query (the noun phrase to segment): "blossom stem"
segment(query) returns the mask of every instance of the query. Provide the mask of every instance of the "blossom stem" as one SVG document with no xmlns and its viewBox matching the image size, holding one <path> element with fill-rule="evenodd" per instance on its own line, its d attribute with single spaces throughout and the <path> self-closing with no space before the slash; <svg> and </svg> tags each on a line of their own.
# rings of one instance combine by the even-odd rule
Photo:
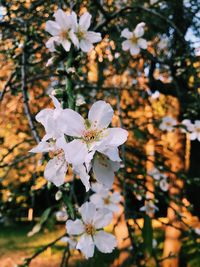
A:
<svg viewBox="0 0 200 267">
<path fill-rule="evenodd" d="M 67 96 L 67 104 L 68 108 L 73 109 L 74 111 L 75 105 L 75 99 L 73 89 L 73 85 L 72 80 L 70 76 L 71 75 L 67 75 L 65 82 L 66 82 L 65 89 Z M 67 71 L 72 65 L 73 61 L 73 57 L 72 53 L 69 53 L 68 59 L 65 66 Z M 65 106 L 65 103 L 64 104 Z"/>
</svg>

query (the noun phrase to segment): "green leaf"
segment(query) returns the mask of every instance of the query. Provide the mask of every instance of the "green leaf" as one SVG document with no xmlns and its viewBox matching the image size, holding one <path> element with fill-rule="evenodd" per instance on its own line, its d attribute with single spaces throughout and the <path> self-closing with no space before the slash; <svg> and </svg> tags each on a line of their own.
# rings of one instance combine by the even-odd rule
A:
<svg viewBox="0 0 200 267">
<path fill-rule="evenodd" d="M 152 221 L 150 217 L 147 215 L 145 215 L 144 218 L 144 225 L 142 231 L 143 240 L 144 244 L 144 251 L 150 255 L 152 254 L 152 250 L 153 234 Z"/>
<path fill-rule="evenodd" d="M 74 220 L 75 218 L 75 213 L 73 205 L 68 196 L 67 196 L 63 194 L 63 198 L 64 202 L 65 203 L 67 207 L 67 211 L 70 217 Z"/>
</svg>

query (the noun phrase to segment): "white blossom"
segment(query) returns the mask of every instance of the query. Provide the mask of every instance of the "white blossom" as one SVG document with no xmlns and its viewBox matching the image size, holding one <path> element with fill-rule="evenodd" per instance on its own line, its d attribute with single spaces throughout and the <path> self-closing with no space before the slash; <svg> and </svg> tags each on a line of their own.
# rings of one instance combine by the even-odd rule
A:
<svg viewBox="0 0 200 267">
<path fill-rule="evenodd" d="M 72 40 L 74 44 L 77 48 L 82 50 L 84 52 L 89 52 L 93 47 L 93 43 L 96 43 L 101 41 L 102 40 L 101 35 L 102 34 L 91 31 L 88 31 L 89 28 L 91 24 L 91 19 L 92 17 L 90 13 L 86 12 L 80 17 L 79 22 L 77 20 L 77 16 L 73 11 L 72 13 L 73 23 L 73 27 L 75 35 L 73 35 Z"/>
<path fill-rule="evenodd" d="M 67 211 L 64 209 L 61 210 L 56 212 L 56 215 L 55 213 L 57 221 L 64 222 L 66 222 L 69 216 L 68 215 Z"/>
<path fill-rule="evenodd" d="M 190 132 L 190 139 L 192 140 L 196 140 L 196 138 L 199 142 L 200 140 L 200 120 L 196 120 L 193 125 L 192 125 L 189 127 L 188 128 Z"/>
<path fill-rule="evenodd" d="M 154 204 L 152 200 L 148 200 L 148 202 L 147 200 L 144 206 L 140 208 L 140 211 L 143 211 L 147 214 L 151 216 L 152 215 L 158 210 L 159 210 L 157 206 Z"/>
<path fill-rule="evenodd" d="M 70 50 L 72 41 L 75 37 L 75 35 L 73 29 L 73 13 L 69 15 L 66 14 L 63 10 L 59 9 L 54 13 L 55 21 L 50 20 L 46 22 L 46 31 L 50 33 L 53 36 L 47 41 L 46 45 L 48 49 L 52 52 L 56 51 L 55 45 L 62 45 L 64 49 L 68 52 Z"/>
<path fill-rule="evenodd" d="M 173 131 L 176 125 L 177 125 L 177 121 L 173 118 L 168 116 L 164 117 L 163 117 L 160 126 L 159 124 L 159 128 L 163 131 L 165 131 L 169 132 Z"/>
<path fill-rule="evenodd" d="M 194 230 L 197 235 L 200 235 L 200 228 L 195 228 Z"/>
<path fill-rule="evenodd" d="M 96 193 L 95 193 L 90 197 L 90 201 L 95 204 L 96 207 L 99 208 L 106 208 L 111 211 L 114 212 L 119 212 L 119 203 L 121 199 L 121 195 L 117 192 L 115 192 L 113 193 L 101 186 L 101 188 L 99 189 L 97 189 Z M 94 186 L 93 189 L 94 191 Z"/>
<path fill-rule="evenodd" d="M 183 124 L 184 128 L 181 127 L 181 132 L 185 133 L 190 131 L 191 129 L 192 131 L 193 125 L 191 121 L 192 120 L 187 119 L 184 119 L 181 123 L 182 126 Z"/>
<path fill-rule="evenodd" d="M 104 253 L 111 253 L 117 244 L 116 239 L 112 234 L 106 232 L 101 229 L 111 223 L 112 217 L 112 213 L 106 209 L 99 209 L 97 210 L 94 204 L 89 202 L 85 202 L 80 208 L 79 211 L 81 215 L 81 219 L 76 219 L 75 221 L 69 220 L 66 223 L 67 232 L 70 236 L 80 236 L 77 243 L 76 248 L 82 251 L 86 258 L 93 257 L 94 253 L 94 249 L 96 245 L 98 250 Z"/>
<path fill-rule="evenodd" d="M 169 184 L 167 180 L 167 176 L 166 178 L 163 174 L 162 178 L 159 183 L 161 190 L 165 192 L 168 191 L 169 187 Z"/>
<path fill-rule="evenodd" d="M 108 187 L 111 187 L 114 179 L 114 172 L 118 170 L 120 166 L 119 163 L 121 160 L 119 156 L 118 146 L 122 145 L 126 140 L 129 133 L 125 130 L 120 128 L 108 128 L 113 116 L 113 110 L 111 106 L 107 103 L 103 101 L 96 101 L 92 106 L 90 110 L 89 109 L 88 119 L 85 120 L 81 115 L 74 111 L 70 109 L 65 109 L 61 115 L 59 120 L 60 126 L 66 135 L 73 136 L 71 137 L 77 138 L 69 144 L 72 150 L 77 151 L 76 146 L 79 146 L 80 151 L 82 151 L 82 155 L 85 159 L 87 173 L 92 167 L 96 180 Z M 82 167 L 81 172 L 82 173 L 86 172 Z M 77 157 L 80 153 L 74 156 Z"/>
<path fill-rule="evenodd" d="M 126 28 L 122 31 L 121 36 L 122 37 L 126 38 L 128 40 L 123 41 L 122 44 L 122 49 L 125 51 L 130 50 L 131 55 L 136 55 L 140 53 L 140 49 L 147 49 L 147 42 L 144 38 L 140 38 L 144 35 L 144 30 L 145 24 L 146 23 L 142 22 L 141 23 L 140 22 L 132 32 L 128 30 L 130 29 Z"/>
</svg>

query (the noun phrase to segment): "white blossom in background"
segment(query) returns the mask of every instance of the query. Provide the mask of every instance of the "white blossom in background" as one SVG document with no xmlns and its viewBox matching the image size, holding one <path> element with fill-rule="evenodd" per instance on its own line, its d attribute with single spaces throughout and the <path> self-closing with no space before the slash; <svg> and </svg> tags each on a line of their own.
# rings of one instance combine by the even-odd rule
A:
<svg viewBox="0 0 200 267">
<path fill-rule="evenodd" d="M 182 126 L 183 124 L 184 128 L 183 127 L 179 128 L 181 129 L 181 132 L 186 133 L 190 131 L 193 127 L 193 125 L 191 121 L 191 120 L 188 119 L 184 119 L 181 123 Z"/>
<path fill-rule="evenodd" d="M 81 215 L 81 219 L 76 219 L 75 221 L 69 220 L 66 223 L 67 232 L 70 238 L 74 236 L 79 236 L 78 243 L 77 241 L 76 249 L 79 249 L 84 254 L 86 258 L 90 258 L 94 255 L 94 251 L 95 245 L 98 250 L 104 253 L 111 253 L 117 244 L 115 236 L 102 230 L 102 228 L 110 224 L 112 220 L 112 213 L 106 209 L 99 209 L 97 210 L 94 204 L 89 202 L 85 202 L 80 208 L 79 211 Z"/>
<path fill-rule="evenodd" d="M 140 22 L 132 32 L 127 28 L 124 29 L 121 33 L 121 37 L 123 37 L 127 39 L 128 40 L 123 41 L 122 44 L 122 48 L 125 52 L 126 51 L 130 50 L 131 55 L 136 55 L 140 53 L 140 49 L 147 49 L 147 42 L 144 38 L 140 38 L 144 35 L 144 30 L 145 24 L 144 22 Z"/>
<path fill-rule="evenodd" d="M 88 52 L 94 47 L 93 44 L 93 43 L 97 43 L 101 41 L 102 40 L 101 35 L 100 33 L 97 33 L 93 31 L 88 31 L 89 28 L 91 24 L 91 19 L 92 17 L 90 13 L 86 12 L 80 17 L 79 22 L 77 21 L 77 17 L 76 13 L 72 12 L 73 23 L 73 27 L 75 35 L 74 34 L 72 40 L 75 46 L 76 47 L 84 52 Z"/>
<path fill-rule="evenodd" d="M 54 13 L 55 21 L 50 20 L 46 22 L 46 31 L 53 36 L 47 41 L 46 45 L 48 49 L 52 52 L 56 51 L 56 49 L 55 45 L 62 45 L 64 49 L 68 52 L 71 47 L 73 37 L 74 39 L 73 22 L 73 18 L 71 13 L 71 15 L 67 15 L 63 10 L 59 9 Z"/>
<path fill-rule="evenodd" d="M 76 97 L 76 106 L 80 106 L 85 104 L 86 103 L 85 100 L 84 96 L 80 94 L 77 94 Z"/>
<path fill-rule="evenodd" d="M 163 174 L 162 177 L 159 182 L 160 189 L 165 192 L 168 191 L 169 187 L 169 184 L 166 176 Z"/>
<path fill-rule="evenodd" d="M 91 194 L 90 200 L 93 204 L 94 203 L 97 208 L 106 208 L 111 211 L 114 212 L 119 212 L 119 203 L 121 199 L 121 195 L 117 192 L 115 192 L 113 193 L 101 186 L 101 188 L 99 188 L 96 190 L 94 189 L 94 185 L 92 188 L 95 192 L 92 196 Z"/>
<path fill-rule="evenodd" d="M 194 140 L 198 139 L 196 140 L 200 141 L 200 120 L 196 120 L 193 125 L 192 124 L 189 128 L 190 134 L 190 140 Z"/>
<path fill-rule="evenodd" d="M 148 173 L 148 175 L 149 175 L 155 180 L 159 183 L 160 189 L 163 191 L 168 191 L 169 187 L 169 182 L 168 184 L 167 176 L 159 171 L 157 168 L 155 168 L 151 169 Z"/>
<path fill-rule="evenodd" d="M 157 206 L 154 204 L 152 200 L 148 200 L 148 202 L 147 200 L 144 206 L 140 208 L 140 211 L 142 211 L 149 215 L 150 216 L 154 214 L 155 212 L 159 210 Z"/>
<path fill-rule="evenodd" d="M 68 218 L 69 217 L 67 212 L 66 209 L 62 209 L 62 210 L 56 212 L 56 215 L 55 213 L 57 221 L 62 222 L 66 222 Z"/>
<path fill-rule="evenodd" d="M 156 4 L 159 0 L 150 0 L 150 5 L 152 5 Z"/>
<path fill-rule="evenodd" d="M 165 117 L 163 117 L 161 122 L 159 126 L 159 128 L 163 131 L 172 132 L 175 128 L 176 124 L 177 126 L 177 122 L 174 118 L 167 116 Z"/>
<path fill-rule="evenodd" d="M 152 176 L 156 181 L 157 179 L 157 181 L 161 179 L 162 175 L 162 173 L 156 168 L 151 169 L 149 172 L 148 170 L 148 175 Z"/>
<path fill-rule="evenodd" d="M 197 235 L 200 235 L 200 228 L 195 228 L 194 230 Z"/>
</svg>

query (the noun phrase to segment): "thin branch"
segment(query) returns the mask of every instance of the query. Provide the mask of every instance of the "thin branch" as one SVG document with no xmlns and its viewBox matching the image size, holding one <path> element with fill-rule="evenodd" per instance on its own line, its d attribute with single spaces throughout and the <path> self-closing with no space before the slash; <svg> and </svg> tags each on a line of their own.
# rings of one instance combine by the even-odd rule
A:
<svg viewBox="0 0 200 267">
<path fill-rule="evenodd" d="M 23 161 L 36 155 L 32 154 L 28 154 L 30 155 L 23 156 L 18 158 L 12 162 L 10 163 L 0 165 L 0 168 L 10 167 L 15 165 L 22 161 Z"/>
<path fill-rule="evenodd" d="M 30 257 L 25 259 L 24 258 L 24 263 L 21 265 L 16 266 L 18 267 L 25 267 L 29 266 L 29 265 L 34 258 L 35 258 L 47 249 L 47 248 L 52 246 L 59 241 L 62 237 L 66 236 L 66 234 L 63 234 L 63 235 L 59 237 L 53 241 L 42 247 L 35 253 Z"/>
<path fill-rule="evenodd" d="M 15 71 L 17 71 L 15 70 L 13 71 L 12 71 L 5 84 L 1 92 L 0 93 L 0 101 L 2 101 L 4 96 L 6 92 L 8 87 L 10 86 L 11 82 L 15 75 Z"/>
<path fill-rule="evenodd" d="M 23 99 L 24 107 L 25 114 L 28 120 L 29 125 L 33 136 L 36 142 L 38 143 L 40 142 L 40 138 L 38 134 L 34 124 L 33 121 L 29 105 L 29 101 L 27 91 L 27 85 L 26 78 L 27 80 L 26 73 L 26 55 L 25 48 L 25 44 L 24 42 L 24 46 L 22 54 L 22 58 L 21 75 L 21 86 Z"/>
</svg>

